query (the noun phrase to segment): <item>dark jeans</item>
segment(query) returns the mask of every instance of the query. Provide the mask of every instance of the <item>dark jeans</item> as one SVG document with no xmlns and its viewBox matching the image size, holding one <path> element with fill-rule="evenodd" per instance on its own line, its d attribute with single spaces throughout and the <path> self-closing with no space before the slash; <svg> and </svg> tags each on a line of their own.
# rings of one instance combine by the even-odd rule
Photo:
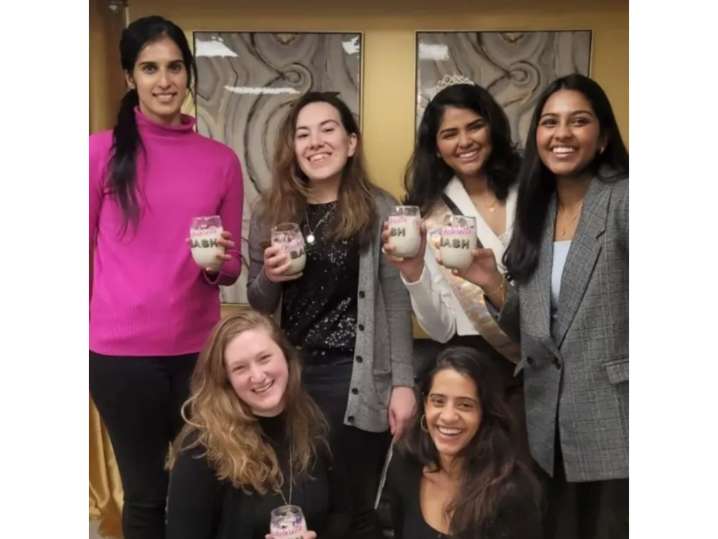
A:
<svg viewBox="0 0 718 539">
<path fill-rule="evenodd" d="M 582 482 L 567 482 L 558 437 L 556 443 L 557 450 L 555 461 L 553 479 L 544 473 L 546 489 L 547 509 L 543 536 L 547 539 L 629 539 L 629 479 L 622 479 Z"/>
<path fill-rule="evenodd" d="M 381 537 L 373 506 L 378 486 L 378 480 L 390 440 L 388 432 L 378 433 L 368 432 L 342 423 L 346 407 L 353 361 L 353 354 L 341 354 L 337 353 L 325 358 L 321 364 L 313 363 L 305 360 L 303 379 L 304 386 L 324 413 L 330 425 L 330 433 L 336 459 L 345 465 L 349 490 L 352 497 L 353 511 L 349 539 L 376 539 Z"/>
<path fill-rule="evenodd" d="M 131 357 L 106 356 L 90 351 L 89 371 L 90 393 L 109 433 L 123 485 L 124 499 L 122 526 L 125 539 L 164 539 L 168 473 L 164 467 L 169 444 L 178 433 L 183 423 L 179 409 L 189 395 L 189 380 L 197 359 L 197 354 L 177 356 Z"/>
</svg>

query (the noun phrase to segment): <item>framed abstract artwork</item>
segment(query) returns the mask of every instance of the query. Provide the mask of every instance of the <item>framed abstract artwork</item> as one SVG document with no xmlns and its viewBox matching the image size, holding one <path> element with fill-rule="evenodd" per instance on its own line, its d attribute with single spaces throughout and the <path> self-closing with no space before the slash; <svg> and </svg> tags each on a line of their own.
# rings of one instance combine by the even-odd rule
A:
<svg viewBox="0 0 718 539">
<path fill-rule="evenodd" d="M 197 77 L 195 99 L 198 132 L 233 147 L 242 164 L 245 199 L 244 206 L 242 252 L 245 263 L 240 279 L 232 287 L 223 287 L 221 291 L 223 303 L 247 303 L 246 288 L 248 252 L 247 240 L 251 210 L 257 197 L 270 186 L 274 144 L 279 128 L 294 100 L 307 91 L 338 92 L 360 123 L 362 63 L 362 33 L 218 32 L 202 31 L 194 33 L 194 47 L 197 63 Z"/>
<path fill-rule="evenodd" d="M 471 80 L 487 89 L 507 113 L 514 141 L 523 148 L 532 112 L 539 94 L 554 78 L 576 72 L 589 76 L 591 52 L 591 31 L 587 30 L 570 31 L 458 32 L 416 32 L 416 126 L 418 126 L 425 108 L 431 99 L 447 81 Z"/>
</svg>

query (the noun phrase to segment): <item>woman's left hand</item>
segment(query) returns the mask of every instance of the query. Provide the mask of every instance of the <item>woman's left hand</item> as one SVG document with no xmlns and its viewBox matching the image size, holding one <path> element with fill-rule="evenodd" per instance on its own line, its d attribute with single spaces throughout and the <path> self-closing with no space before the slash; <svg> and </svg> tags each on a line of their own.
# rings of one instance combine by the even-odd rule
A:
<svg viewBox="0 0 718 539">
<path fill-rule="evenodd" d="M 317 539 L 317 533 L 313 531 L 309 530 L 302 533 L 302 539 Z M 271 534 L 266 534 L 264 539 L 274 539 L 274 536 Z"/>
<path fill-rule="evenodd" d="M 407 430 L 414 416 L 416 407 L 416 400 L 414 392 L 412 388 L 404 386 L 397 386 L 392 389 L 389 406 L 388 415 L 389 427 L 394 440 L 398 440 Z"/>
<path fill-rule="evenodd" d="M 223 230 L 220 237 L 217 241 L 218 244 L 224 247 L 224 254 L 216 254 L 216 262 L 208 267 L 204 268 L 205 271 L 209 273 L 218 273 L 223 263 L 232 259 L 231 255 L 227 253 L 227 250 L 234 247 L 235 243 L 232 239 L 232 233 L 228 230 Z M 191 244 L 191 238 L 188 237 L 184 239 L 189 247 Z"/>
<path fill-rule="evenodd" d="M 207 272 L 218 272 L 220 268 L 223 263 L 232 259 L 232 257 L 227 251 L 235 246 L 235 243 L 232 239 L 232 233 L 228 230 L 223 230 L 220 238 L 218 241 L 219 245 L 224 246 L 224 252 L 221 254 L 217 254 L 216 257 L 217 263 L 211 268 L 207 268 Z"/>
</svg>

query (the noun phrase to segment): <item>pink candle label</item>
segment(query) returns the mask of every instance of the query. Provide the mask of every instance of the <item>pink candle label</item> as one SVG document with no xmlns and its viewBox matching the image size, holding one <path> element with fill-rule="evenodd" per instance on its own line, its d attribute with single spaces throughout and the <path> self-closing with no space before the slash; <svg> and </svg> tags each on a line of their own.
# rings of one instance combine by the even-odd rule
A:
<svg viewBox="0 0 718 539">
<path fill-rule="evenodd" d="M 444 227 L 441 232 L 440 247 L 450 247 L 456 249 L 472 249 L 473 245 L 471 240 L 475 236 L 475 232 L 469 227 Z"/>
</svg>

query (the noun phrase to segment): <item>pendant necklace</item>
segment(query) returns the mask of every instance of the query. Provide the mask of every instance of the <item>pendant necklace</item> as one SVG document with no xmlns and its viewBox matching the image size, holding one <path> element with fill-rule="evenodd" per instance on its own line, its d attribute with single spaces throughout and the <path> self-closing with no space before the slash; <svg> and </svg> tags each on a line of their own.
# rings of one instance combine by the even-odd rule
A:
<svg viewBox="0 0 718 539">
<path fill-rule="evenodd" d="M 314 244 L 316 240 L 316 233 L 321 225 L 333 211 L 337 204 L 334 204 L 320 219 L 316 224 L 313 229 L 311 228 L 307 211 L 307 207 L 306 204 L 304 209 L 305 217 L 305 225 L 303 226 L 303 230 L 305 237 L 306 243 L 310 245 Z"/>
<path fill-rule="evenodd" d="M 288 500 L 284 495 L 282 487 L 279 489 L 279 493 L 285 505 L 291 505 L 292 500 L 293 486 L 293 447 L 294 446 L 290 445 L 289 452 L 289 479 Z"/>
<path fill-rule="evenodd" d="M 484 199 L 475 195 L 470 197 L 478 211 L 479 207 L 485 208 L 489 213 L 493 213 L 497 210 L 498 200 L 494 195 L 493 198 L 493 202 L 487 203 Z"/>
<path fill-rule="evenodd" d="M 563 238 L 567 235 L 568 231 L 571 227 L 577 220 L 581 213 L 582 209 L 582 202 L 578 205 L 578 210 L 574 214 L 569 220 L 568 222 L 564 223 L 562 228 L 559 232 L 559 237 Z"/>
</svg>

